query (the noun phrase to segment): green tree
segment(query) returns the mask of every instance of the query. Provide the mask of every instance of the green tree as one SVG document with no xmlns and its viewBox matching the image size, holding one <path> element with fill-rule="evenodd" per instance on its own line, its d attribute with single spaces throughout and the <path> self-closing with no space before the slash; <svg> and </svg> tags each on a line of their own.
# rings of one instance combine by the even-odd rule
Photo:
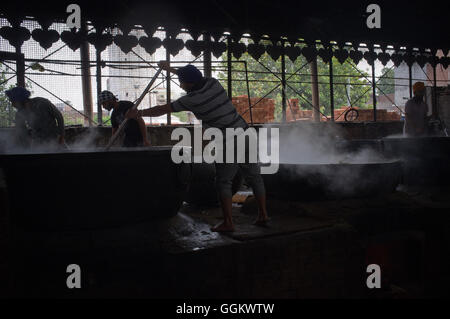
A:
<svg viewBox="0 0 450 319">
<path fill-rule="evenodd" d="M 379 80 L 377 87 L 379 88 L 378 93 L 379 95 L 386 94 L 393 94 L 395 91 L 395 84 L 394 79 L 395 75 L 394 70 L 390 68 L 384 67 L 382 70 L 382 76 Z"/>
<path fill-rule="evenodd" d="M 367 103 L 371 102 L 371 91 L 366 79 L 347 62 L 341 64 L 333 57 L 334 89 L 334 101 L 335 109 L 348 105 L 348 101 L 347 94 L 348 90 L 347 86 L 349 81 L 350 100 L 353 105 L 360 108 L 365 108 L 372 107 Z M 276 62 L 266 53 L 262 55 L 258 62 L 247 53 L 244 53 L 239 61 L 247 61 L 248 74 L 250 91 L 252 97 L 262 97 L 271 91 L 276 85 L 280 83 L 281 73 L 281 56 Z M 286 56 L 286 77 L 289 78 L 287 83 L 286 94 L 287 99 L 298 99 L 302 109 L 312 109 L 312 94 L 310 69 L 305 57 L 301 55 L 293 62 Z M 328 116 L 330 115 L 330 96 L 329 73 L 329 65 L 325 63 L 318 56 L 318 73 L 320 108 L 323 113 Z M 247 95 L 247 89 L 244 63 L 233 63 L 233 77 L 232 90 L 233 96 Z M 275 116 L 276 120 L 280 120 L 282 111 L 282 95 L 281 86 L 280 86 L 266 97 L 275 99 Z M 222 81 L 222 85 L 227 86 L 226 79 L 227 73 L 221 70 L 219 77 Z M 222 68 L 226 67 L 226 53 L 223 57 Z M 278 74 L 278 77 L 272 74 L 268 73 L 268 69 L 273 72 Z M 302 67 L 305 66 L 295 75 L 289 76 Z M 361 71 L 364 75 L 368 76 L 365 72 Z M 289 103 L 286 108 L 290 108 Z"/>
<path fill-rule="evenodd" d="M 188 117 L 186 113 L 187 112 L 175 112 L 171 114 L 177 117 L 183 122 L 187 122 L 188 121 Z"/>
<path fill-rule="evenodd" d="M 5 82 L 7 78 L 5 70 L 2 67 L 0 70 L 0 127 L 7 127 L 12 125 L 15 117 L 15 110 L 12 106 L 7 96 L 6 97 L 5 91 L 13 87 L 9 82 Z"/>
</svg>

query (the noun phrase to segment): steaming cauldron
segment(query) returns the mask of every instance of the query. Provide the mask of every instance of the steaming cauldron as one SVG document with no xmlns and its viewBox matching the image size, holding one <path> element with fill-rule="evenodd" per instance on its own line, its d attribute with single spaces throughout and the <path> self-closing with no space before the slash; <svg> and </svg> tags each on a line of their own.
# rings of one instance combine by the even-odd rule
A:
<svg viewBox="0 0 450 319">
<path fill-rule="evenodd" d="M 263 175 L 264 180 L 268 197 L 285 200 L 302 201 L 330 199 L 361 197 L 370 196 L 382 193 L 394 191 L 400 181 L 401 175 L 401 162 L 384 162 L 357 164 L 339 163 L 315 164 L 290 164 L 288 163 L 280 164 L 278 172 L 271 175 Z"/>
<path fill-rule="evenodd" d="M 382 147 L 382 140 L 378 139 L 353 139 L 351 140 L 340 140 L 336 142 L 336 147 L 337 151 L 341 152 L 356 152 L 366 150 L 375 151 L 373 152 L 381 153 L 383 148 Z"/>
<path fill-rule="evenodd" d="M 215 182 L 216 172 L 214 164 L 202 163 L 193 163 L 192 166 L 191 178 L 189 184 L 189 186 L 185 200 L 189 204 L 200 207 L 210 207 L 219 206 L 219 202 Z M 232 193 L 233 195 L 239 190 L 243 183 L 243 178 L 242 174 L 239 170 L 232 181 Z"/>
<path fill-rule="evenodd" d="M 61 229 L 78 229 L 117 226 L 125 223 L 172 216 L 176 214 L 183 200 L 190 175 L 190 166 L 186 164 L 174 164 L 171 158 L 171 147 L 150 147 L 134 149 L 114 149 L 108 152 L 98 151 L 77 151 L 57 153 L 22 154 L 0 154 L 0 166 L 4 171 L 10 202 L 12 221 L 18 225 L 36 230 Z"/>
<path fill-rule="evenodd" d="M 448 185 L 450 177 L 450 137 L 406 137 L 402 138 L 383 138 L 384 153 L 387 158 L 400 158 L 404 163 L 403 167 L 404 183 L 410 185 Z"/>
</svg>

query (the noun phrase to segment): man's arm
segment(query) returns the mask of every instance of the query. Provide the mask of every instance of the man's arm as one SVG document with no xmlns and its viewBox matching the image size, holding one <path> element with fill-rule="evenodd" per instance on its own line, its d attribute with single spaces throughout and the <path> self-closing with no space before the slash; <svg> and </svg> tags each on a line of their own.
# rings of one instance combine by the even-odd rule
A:
<svg viewBox="0 0 450 319">
<path fill-rule="evenodd" d="M 145 116 L 148 117 L 157 117 L 168 113 L 173 112 L 170 102 L 169 104 L 159 105 L 152 108 L 141 110 L 131 109 L 127 111 L 126 116 L 128 118 L 136 118 Z"/>
<path fill-rule="evenodd" d="M 168 71 L 174 74 L 177 74 L 177 69 L 170 67 L 170 63 L 167 61 L 160 61 L 158 64 L 158 66 L 162 69 L 166 71 Z"/>
</svg>

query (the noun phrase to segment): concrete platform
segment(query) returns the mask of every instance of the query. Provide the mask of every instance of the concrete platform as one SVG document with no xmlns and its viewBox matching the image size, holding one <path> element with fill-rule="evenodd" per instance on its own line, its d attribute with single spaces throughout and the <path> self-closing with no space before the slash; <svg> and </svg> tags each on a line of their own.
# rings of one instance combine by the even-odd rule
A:
<svg viewBox="0 0 450 319">
<path fill-rule="evenodd" d="M 446 287 L 450 282 L 447 274 L 450 252 L 450 216 L 448 212 L 450 201 L 444 189 L 426 191 L 404 190 L 380 197 L 373 198 L 303 203 L 268 201 L 268 209 L 272 220 L 268 228 L 251 225 L 256 215 L 256 205 L 252 196 L 232 208 L 237 231 L 231 234 L 220 234 L 209 231 L 211 226 L 221 221 L 221 211 L 217 208 L 201 209 L 184 206 L 174 218 L 113 228 L 76 232 L 26 232 L 17 227 L 13 228 L 9 239 L 10 255 L 7 263 L 9 287 L 1 293 L 11 296 L 77 298 L 82 297 L 217 298 L 349 298 L 372 297 L 376 298 L 449 296 Z M 366 289 L 366 267 L 369 262 L 379 262 L 389 276 L 382 290 L 375 292 Z M 66 288 L 66 266 L 75 263 L 82 268 L 82 289 L 70 290 Z M 417 254 L 408 254 L 407 245 L 422 247 Z M 410 268 L 418 271 L 407 278 L 402 277 Z"/>
</svg>

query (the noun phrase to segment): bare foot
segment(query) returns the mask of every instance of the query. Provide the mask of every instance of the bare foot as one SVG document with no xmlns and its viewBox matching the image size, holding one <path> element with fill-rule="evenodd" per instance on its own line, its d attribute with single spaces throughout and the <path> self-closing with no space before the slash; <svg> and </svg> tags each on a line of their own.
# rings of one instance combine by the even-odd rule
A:
<svg viewBox="0 0 450 319">
<path fill-rule="evenodd" d="M 258 226 L 260 226 L 264 227 L 268 226 L 268 221 L 269 223 L 270 219 L 269 217 L 262 218 L 258 217 L 256 221 L 253 222 L 253 225 Z"/>
<path fill-rule="evenodd" d="M 232 224 L 228 224 L 223 222 L 224 223 L 222 223 L 211 228 L 211 231 L 216 232 L 233 232 L 234 230 L 234 226 Z"/>
</svg>

